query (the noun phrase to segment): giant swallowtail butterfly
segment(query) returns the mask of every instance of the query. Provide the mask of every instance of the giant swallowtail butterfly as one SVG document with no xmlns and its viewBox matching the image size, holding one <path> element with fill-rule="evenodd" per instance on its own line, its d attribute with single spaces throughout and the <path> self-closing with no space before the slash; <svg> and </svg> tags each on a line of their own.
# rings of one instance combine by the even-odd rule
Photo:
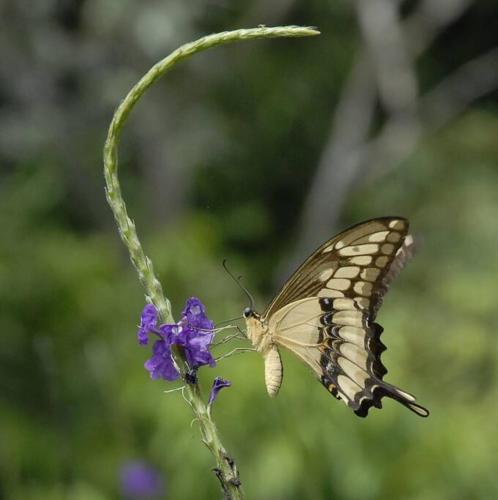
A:
<svg viewBox="0 0 498 500">
<path fill-rule="evenodd" d="M 262 315 L 249 308 L 244 309 L 248 338 L 264 358 L 266 386 L 269 396 L 276 396 L 281 385 L 283 373 L 279 347 L 287 348 L 310 366 L 323 385 L 333 396 L 345 402 L 358 416 L 366 417 L 370 407 L 382 408 L 381 399 L 386 396 L 399 402 L 421 417 L 429 416 L 428 410 L 416 403 L 412 395 L 384 381 L 383 377 L 388 372 L 381 361 L 381 354 L 386 348 L 380 339 L 383 328 L 374 321 L 390 282 L 405 264 L 411 253 L 413 238 L 408 233 L 409 221 L 400 217 L 384 217 L 370 220 L 351 227 L 323 244 L 303 263 L 269 305 Z"/>
</svg>

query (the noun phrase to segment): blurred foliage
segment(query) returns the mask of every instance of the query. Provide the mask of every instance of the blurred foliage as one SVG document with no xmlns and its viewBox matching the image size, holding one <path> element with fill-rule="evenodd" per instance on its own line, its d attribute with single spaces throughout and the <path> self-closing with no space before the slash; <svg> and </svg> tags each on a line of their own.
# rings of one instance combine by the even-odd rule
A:
<svg viewBox="0 0 498 500">
<path fill-rule="evenodd" d="M 128 460 L 145 459 L 164 471 L 169 498 L 218 498 L 218 485 L 210 470 L 213 464 L 180 393 L 162 394 L 170 385 L 150 381 L 142 365 L 149 351 L 136 345 L 135 331 L 144 298 L 104 202 L 100 165 L 101 146 L 112 107 L 143 70 L 178 44 L 206 32 L 265 22 L 263 4 L 216 2 L 113 2 L 89 1 L 44 2 L 31 9 L 12 3 L 1 7 L 12 21 L 1 33 L 5 66 L 20 72 L 20 82 L 0 82 L 0 117 L 7 131 L 0 141 L 0 228 L 0 329 L 4 334 L 0 355 L 0 498 L 19 500 L 99 499 L 119 498 L 119 469 Z M 395 283 L 378 317 L 385 330 L 387 379 L 416 394 L 433 412 L 428 420 L 419 419 L 391 401 L 364 421 L 329 396 L 297 359 L 284 353 L 285 377 L 278 399 L 269 401 L 264 390 L 262 360 L 251 354 L 226 359 L 215 369 L 202 369 L 206 393 L 214 376 L 221 375 L 234 383 L 218 398 L 214 410 L 225 443 L 238 462 L 248 499 L 497 499 L 498 343 L 498 258 L 498 112 L 494 95 L 439 132 L 424 140 L 406 161 L 354 191 L 343 211 L 343 226 L 379 215 L 407 215 L 420 242 L 418 255 Z M 219 49 L 175 71 L 137 110 L 126 133 L 122 156 L 124 185 L 138 228 L 178 316 L 186 296 L 197 295 L 206 303 L 211 317 L 218 322 L 238 315 L 246 302 L 220 266 L 224 257 L 256 293 L 260 310 L 273 292 L 276 265 L 290 253 L 302 205 L 327 134 L 337 97 L 359 37 L 348 2 L 293 2 L 278 23 L 318 24 L 325 33 L 318 41 L 265 42 Z M 476 29 L 489 15 L 493 2 L 487 1 L 472 9 L 423 60 L 424 80 L 431 81 L 488 45 L 491 30 Z M 24 40 L 13 30 L 22 25 Z M 150 154 L 152 142 L 163 147 Z"/>
</svg>

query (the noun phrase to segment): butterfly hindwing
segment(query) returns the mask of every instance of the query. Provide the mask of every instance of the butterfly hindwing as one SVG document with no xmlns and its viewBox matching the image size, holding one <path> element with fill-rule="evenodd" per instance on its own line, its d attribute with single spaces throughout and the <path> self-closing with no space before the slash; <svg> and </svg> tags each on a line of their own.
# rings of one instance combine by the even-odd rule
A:
<svg viewBox="0 0 498 500">
<path fill-rule="evenodd" d="M 381 408 L 381 398 L 387 396 L 397 400 L 419 415 L 428 416 L 427 410 L 414 403 L 416 399 L 411 395 L 383 381 L 384 375 L 388 372 L 381 361 L 381 354 L 386 348 L 380 339 L 383 329 L 378 323 L 368 321 L 367 313 L 358 311 L 354 317 L 361 313 L 361 326 L 352 326 L 350 321 L 345 321 L 338 316 L 344 310 L 337 310 L 335 304 L 338 299 L 321 298 L 319 302 L 323 311 L 322 324 L 319 335 L 321 355 L 320 362 L 322 372 L 319 377 L 321 382 L 332 395 L 343 400 L 358 416 L 366 416 L 369 408 L 373 406 Z"/>
<path fill-rule="evenodd" d="M 409 256 L 412 242 L 411 236 L 407 237 L 408 223 L 404 218 L 386 217 L 365 222 L 352 227 L 323 244 L 294 274 L 268 308 L 263 317 L 267 321 L 275 343 L 291 350 L 310 366 L 325 387 L 336 397 L 341 399 L 360 416 L 366 416 L 371 406 L 381 408 L 381 397 L 388 396 L 397 400 L 419 415 L 427 416 L 428 411 L 414 403 L 415 397 L 381 380 L 387 371 L 381 361 L 381 353 L 386 349 L 380 338 L 383 328 L 373 321 L 390 282 L 403 266 Z"/>
</svg>

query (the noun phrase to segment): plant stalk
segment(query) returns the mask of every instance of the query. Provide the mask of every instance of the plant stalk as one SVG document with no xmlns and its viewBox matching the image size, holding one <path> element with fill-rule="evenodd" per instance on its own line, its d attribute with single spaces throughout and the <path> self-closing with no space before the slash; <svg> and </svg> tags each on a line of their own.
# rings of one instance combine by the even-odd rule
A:
<svg viewBox="0 0 498 500">
<path fill-rule="evenodd" d="M 104 173 L 106 185 L 106 197 L 114 215 L 122 241 L 128 249 L 131 261 L 137 272 L 146 294 L 146 299 L 154 304 L 158 310 L 162 321 L 166 323 L 174 323 L 170 302 L 163 292 L 161 284 L 155 275 L 152 262 L 145 253 L 138 237 L 135 225 L 128 215 L 125 202 L 122 196 L 118 175 L 118 147 L 122 129 L 130 113 L 138 101 L 149 88 L 179 62 L 199 52 L 216 46 L 244 40 L 284 37 L 299 37 L 319 35 L 315 28 L 294 26 L 270 27 L 261 26 L 253 29 L 242 29 L 209 35 L 183 45 L 153 66 L 128 93 L 115 112 L 110 125 L 104 148 Z M 203 398 L 198 383 L 186 383 L 185 395 L 191 406 L 199 425 L 203 441 L 215 458 L 216 466 L 214 470 L 220 482 L 225 499 L 235 500 L 243 498 L 238 471 L 234 461 L 228 454 L 223 446 L 215 424 Z M 174 361 L 184 379 L 188 367 L 181 352 L 175 350 Z"/>
</svg>

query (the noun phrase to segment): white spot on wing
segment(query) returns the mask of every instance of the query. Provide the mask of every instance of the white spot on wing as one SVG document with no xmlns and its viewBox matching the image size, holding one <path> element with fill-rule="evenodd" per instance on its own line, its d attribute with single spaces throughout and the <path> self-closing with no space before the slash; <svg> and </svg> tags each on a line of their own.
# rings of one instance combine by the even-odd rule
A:
<svg viewBox="0 0 498 500">
<path fill-rule="evenodd" d="M 371 256 L 357 256 L 349 259 L 350 264 L 355 264 L 364 266 L 369 265 L 372 261 L 373 260 Z"/>
<path fill-rule="evenodd" d="M 318 292 L 317 296 L 320 297 L 328 297 L 333 298 L 340 297 L 344 297 L 344 293 L 337 290 L 333 290 L 326 288 L 324 288 Z"/>
<path fill-rule="evenodd" d="M 394 220 L 389 223 L 389 228 L 393 229 L 400 230 L 404 229 L 405 225 L 405 222 L 402 220 Z"/>
<path fill-rule="evenodd" d="M 372 288 L 372 284 L 367 282 L 359 281 L 354 284 L 354 291 L 359 294 L 364 296 L 368 296 L 371 294 Z"/>
<path fill-rule="evenodd" d="M 368 241 L 372 243 L 375 243 L 384 242 L 389 233 L 389 231 L 382 231 L 380 232 L 374 233 L 368 236 Z"/>
<path fill-rule="evenodd" d="M 365 268 L 361 273 L 360 277 L 365 280 L 373 282 L 377 279 L 380 273 L 380 270 L 376 268 Z"/>
<path fill-rule="evenodd" d="M 330 280 L 329 280 L 327 284 L 327 287 L 331 289 L 340 290 L 346 290 L 350 287 L 351 281 L 347 279 L 338 279 L 334 278 Z"/>
<path fill-rule="evenodd" d="M 335 278 L 352 278 L 356 277 L 359 273 L 360 269 L 358 267 L 352 266 L 346 266 L 348 267 L 344 267 L 337 269 L 334 275 Z"/>
<path fill-rule="evenodd" d="M 333 308 L 337 310 L 355 310 L 355 305 L 353 299 L 345 298 L 338 298 L 333 301 Z"/>
<path fill-rule="evenodd" d="M 377 253 L 379 248 L 377 244 L 365 244 L 361 245 L 355 245 L 346 247 L 338 251 L 339 255 L 344 256 L 352 256 Z"/>
<path fill-rule="evenodd" d="M 332 275 L 333 274 L 333 270 L 332 269 L 329 269 L 322 271 L 319 276 L 320 281 L 324 282 L 328 280 Z"/>
<path fill-rule="evenodd" d="M 356 300 L 355 301 L 360 308 L 366 310 L 364 309 L 368 309 L 370 306 L 370 300 L 367 298 L 362 297 L 358 297 L 354 299 Z"/>
</svg>

